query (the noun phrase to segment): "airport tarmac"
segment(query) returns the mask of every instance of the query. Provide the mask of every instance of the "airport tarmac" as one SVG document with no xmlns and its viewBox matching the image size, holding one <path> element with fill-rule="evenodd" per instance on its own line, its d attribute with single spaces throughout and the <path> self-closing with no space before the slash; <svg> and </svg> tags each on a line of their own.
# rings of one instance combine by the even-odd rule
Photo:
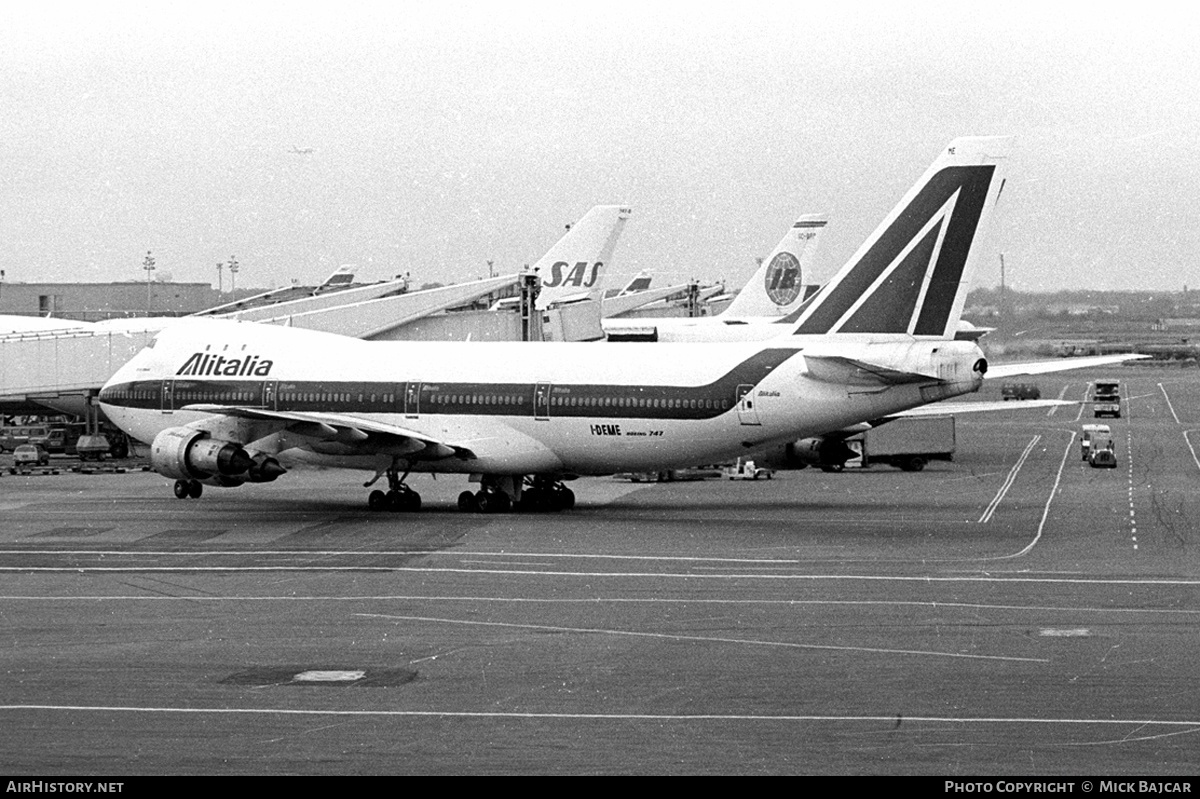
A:
<svg viewBox="0 0 1200 799">
<path fill-rule="evenodd" d="M 426 508 L 418 514 L 369 513 L 361 472 L 294 471 L 273 484 L 206 490 L 201 500 L 175 500 L 168 480 L 152 473 L 0 476 L 1 760 L 11 774 L 722 774 L 1195 775 L 1200 714 L 1194 667 L 1200 660 L 1200 494 L 1200 372 L 1141 367 L 1040 377 L 1042 396 L 1082 400 L 1090 378 L 1113 375 L 1122 379 L 1126 414 L 1111 422 L 1119 467 L 1093 470 L 1080 458 L 1079 433 L 1091 407 L 960 417 L 956 459 L 913 474 L 882 466 L 830 475 L 813 469 L 778 473 L 775 480 L 636 484 L 601 477 L 576 481 L 577 509 L 561 514 L 468 515 L 454 508 L 465 477 L 414 478 Z"/>
</svg>

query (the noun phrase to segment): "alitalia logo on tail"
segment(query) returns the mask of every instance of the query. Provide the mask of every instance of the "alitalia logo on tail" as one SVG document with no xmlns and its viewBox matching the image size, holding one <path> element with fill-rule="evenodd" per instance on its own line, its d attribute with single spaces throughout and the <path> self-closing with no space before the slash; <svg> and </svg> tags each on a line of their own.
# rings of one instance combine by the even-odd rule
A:
<svg viewBox="0 0 1200 799">
<path fill-rule="evenodd" d="M 810 308 L 795 333 L 861 333 L 943 335 L 964 285 L 964 273 L 975 236 L 988 201 L 995 165 L 949 166 L 936 172 L 884 228 L 878 229 L 857 261 L 827 286 L 819 303 Z"/>
<path fill-rule="evenodd" d="M 263 377 L 268 376 L 273 365 L 273 360 L 263 359 L 256 355 L 250 355 L 243 358 L 228 358 L 218 355 L 197 352 L 191 355 L 177 372 L 175 376 L 256 376 Z"/>
</svg>

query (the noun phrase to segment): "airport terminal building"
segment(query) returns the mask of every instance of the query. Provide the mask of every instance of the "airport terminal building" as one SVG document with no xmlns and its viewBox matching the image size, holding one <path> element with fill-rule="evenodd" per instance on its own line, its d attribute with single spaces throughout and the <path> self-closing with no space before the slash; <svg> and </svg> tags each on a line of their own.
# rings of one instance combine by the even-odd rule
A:
<svg viewBox="0 0 1200 799">
<path fill-rule="evenodd" d="M 0 285 L 0 314 L 59 318 L 84 321 L 95 321 L 112 318 L 173 315 L 184 315 L 200 311 L 231 299 L 228 293 L 222 294 L 209 283 L 143 282 L 130 281 L 110 283 L 21 283 L 5 282 Z M 237 293 L 255 293 L 251 290 Z"/>
</svg>

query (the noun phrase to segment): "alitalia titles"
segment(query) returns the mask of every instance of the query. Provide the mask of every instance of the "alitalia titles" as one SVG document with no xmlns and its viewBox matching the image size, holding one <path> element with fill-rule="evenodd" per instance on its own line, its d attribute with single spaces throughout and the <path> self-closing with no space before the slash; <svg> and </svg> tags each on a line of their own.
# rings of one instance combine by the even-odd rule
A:
<svg viewBox="0 0 1200 799">
<path fill-rule="evenodd" d="M 223 356 L 207 353 L 193 353 L 177 372 L 175 376 L 268 376 L 273 365 L 273 361 L 269 359 L 261 359 L 256 355 L 250 355 L 240 358 L 227 358 Z"/>
</svg>

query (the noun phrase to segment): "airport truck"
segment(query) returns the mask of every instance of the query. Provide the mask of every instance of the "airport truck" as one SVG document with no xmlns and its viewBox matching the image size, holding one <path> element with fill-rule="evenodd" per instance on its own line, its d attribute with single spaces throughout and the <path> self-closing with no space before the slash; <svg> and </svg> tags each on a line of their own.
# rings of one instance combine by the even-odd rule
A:
<svg viewBox="0 0 1200 799">
<path fill-rule="evenodd" d="M 1082 460 L 1088 461 L 1092 453 L 1104 449 L 1113 451 L 1115 447 L 1110 428 L 1107 424 L 1083 424 L 1082 429 L 1082 434 L 1080 439 Z"/>
<path fill-rule="evenodd" d="M 1120 389 L 1120 381 L 1113 379 L 1095 381 L 1092 394 L 1094 418 L 1099 418 L 1103 416 L 1109 416 L 1115 418 L 1121 418 Z"/>
<path fill-rule="evenodd" d="M 956 445 L 955 422 L 953 415 L 909 418 L 902 417 L 873 428 L 848 440 L 851 449 L 861 448 L 862 466 L 866 467 L 877 463 L 885 463 L 909 471 L 921 471 L 930 460 L 952 460 Z"/>
</svg>

